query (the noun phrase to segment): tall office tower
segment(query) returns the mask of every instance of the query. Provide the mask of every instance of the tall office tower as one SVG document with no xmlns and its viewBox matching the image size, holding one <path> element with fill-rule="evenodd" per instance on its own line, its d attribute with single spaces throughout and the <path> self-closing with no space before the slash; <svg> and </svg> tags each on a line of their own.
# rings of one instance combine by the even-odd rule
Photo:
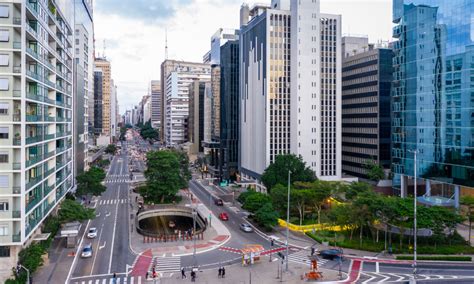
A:
<svg viewBox="0 0 474 284">
<path fill-rule="evenodd" d="M 239 40 L 227 41 L 221 48 L 220 58 L 221 74 L 220 101 L 220 139 L 219 166 L 221 174 L 221 178 L 227 180 L 231 179 L 236 180 L 238 172 L 239 134 L 240 103 L 239 96 Z"/>
<path fill-rule="evenodd" d="M 195 80 L 188 85 L 189 91 L 189 107 L 188 130 L 188 141 L 191 143 L 189 151 L 190 155 L 196 155 L 201 152 L 203 152 L 204 130 L 205 111 L 204 102 L 206 94 L 206 88 L 210 88 L 209 87 L 210 82 L 205 80 Z"/>
<path fill-rule="evenodd" d="M 471 193 L 474 182 L 474 79 L 471 75 L 474 55 L 473 40 L 474 27 L 468 24 L 474 11 L 474 6 L 468 1 L 455 0 L 451 1 L 433 0 L 418 1 L 396 0 L 393 4 L 393 22 L 398 25 L 393 29 L 393 36 L 399 39 L 393 45 L 395 56 L 393 60 L 394 70 L 394 80 L 392 88 L 392 167 L 394 174 L 394 187 L 400 190 L 401 196 L 406 196 L 412 188 L 413 179 L 415 166 L 417 171 L 418 183 L 424 190 L 420 188 L 418 201 L 422 203 L 459 207 L 459 199 L 462 194 Z M 417 161 L 415 165 L 413 150 L 417 153 Z M 440 195 L 435 200 L 431 195 Z"/>
<path fill-rule="evenodd" d="M 113 86 L 112 82 L 111 73 L 111 66 L 110 62 L 105 58 L 96 58 L 94 64 L 96 68 L 102 70 L 102 135 L 110 140 L 112 131 L 111 116 L 112 116 L 111 109 L 111 99 Z"/>
<path fill-rule="evenodd" d="M 43 1 L 1 1 L 0 9 L 0 111 L 2 115 L 0 119 L 0 186 L 2 190 L 0 224 L 0 278 L 2 282 L 11 275 L 11 268 L 15 266 L 22 246 L 30 242 L 33 236 L 40 232 L 40 225 L 72 187 L 73 127 L 73 89 L 72 20 L 64 16 L 63 11 L 54 1 L 49 2 Z"/>
<path fill-rule="evenodd" d="M 197 79 L 199 80 L 210 79 L 210 65 L 199 63 L 184 62 L 172 60 L 165 60 L 162 64 L 161 68 L 162 82 L 162 99 L 164 110 L 162 108 L 163 126 L 162 141 L 169 146 L 175 146 L 187 142 L 187 123 L 189 107 L 188 86 L 193 80 Z"/>
<path fill-rule="evenodd" d="M 74 76 L 75 93 L 74 97 L 75 101 L 74 124 L 74 155 L 76 158 L 74 170 L 74 176 L 89 168 L 88 161 L 88 151 L 89 139 L 91 120 L 90 114 L 94 112 L 88 108 L 93 107 L 93 87 L 94 33 L 92 7 L 91 1 L 74 0 L 75 24 L 75 34 L 74 51 L 75 65 Z"/>
<path fill-rule="evenodd" d="M 148 94 L 147 96 L 144 96 L 143 114 L 144 121 L 145 123 L 150 122 L 151 122 L 151 98 Z"/>
<path fill-rule="evenodd" d="M 161 82 L 158 80 L 152 80 L 150 83 L 151 108 L 151 115 L 152 127 L 155 128 L 160 129 L 161 127 L 161 106 L 162 102 L 161 89 Z"/>
<path fill-rule="evenodd" d="M 390 168 L 390 143 L 391 128 L 390 109 L 390 91 L 392 79 L 392 65 L 393 53 L 391 49 L 377 48 L 344 58 L 342 68 L 342 171 L 347 174 L 362 178 L 367 178 L 367 164 L 372 161 L 386 169 Z"/>
<path fill-rule="evenodd" d="M 111 142 L 115 141 L 117 137 L 117 113 L 118 109 L 117 100 L 117 88 L 114 83 L 114 81 L 112 78 L 111 83 L 111 87 L 110 108 L 110 130 Z"/>
<path fill-rule="evenodd" d="M 302 156 L 304 160 L 314 171 L 319 179 L 336 180 L 341 178 L 341 77 L 340 16 L 319 13 L 319 1 L 282 0 L 272 2 L 271 6 L 257 5 L 250 9 L 246 5 L 242 6 L 241 15 L 250 15 L 250 21 L 242 19 L 240 50 L 241 96 L 240 167 L 243 178 L 259 179 L 265 168 L 272 163 L 277 155 L 291 152 Z"/>
<path fill-rule="evenodd" d="M 95 138 L 101 135 L 103 131 L 103 118 L 102 114 L 103 108 L 103 73 L 102 69 L 96 68 L 94 70 L 94 100 L 93 131 Z"/>
</svg>

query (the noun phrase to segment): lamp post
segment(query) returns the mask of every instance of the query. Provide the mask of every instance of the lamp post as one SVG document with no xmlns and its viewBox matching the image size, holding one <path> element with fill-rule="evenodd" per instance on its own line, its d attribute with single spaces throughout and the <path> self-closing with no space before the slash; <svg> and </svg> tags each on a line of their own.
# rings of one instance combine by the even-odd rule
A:
<svg viewBox="0 0 474 284">
<path fill-rule="evenodd" d="M 288 173 L 288 187 L 287 206 L 287 218 L 286 223 L 287 221 L 286 236 L 286 260 L 285 258 L 286 264 L 286 270 L 288 273 L 288 265 L 289 247 L 289 223 L 290 197 L 290 180 L 291 170 L 289 170 Z"/>
<path fill-rule="evenodd" d="M 414 249 L 413 254 L 414 258 L 413 267 L 413 276 L 415 283 L 416 281 L 417 267 L 417 156 L 418 150 L 414 149 L 416 150 L 409 150 L 407 151 L 414 154 Z"/>
<path fill-rule="evenodd" d="M 194 205 L 193 210 L 193 248 L 193 263 L 194 267 L 197 267 L 196 252 L 196 217 L 197 213 L 196 209 L 196 205 Z"/>
</svg>

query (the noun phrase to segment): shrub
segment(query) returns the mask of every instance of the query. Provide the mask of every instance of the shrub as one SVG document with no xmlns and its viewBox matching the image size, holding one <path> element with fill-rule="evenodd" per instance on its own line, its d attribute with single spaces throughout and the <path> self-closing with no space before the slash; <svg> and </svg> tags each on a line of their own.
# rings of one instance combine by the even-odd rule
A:
<svg viewBox="0 0 474 284">
<path fill-rule="evenodd" d="M 19 254 L 19 262 L 28 269 L 29 269 L 30 273 L 32 273 L 36 271 L 43 263 L 42 255 L 46 252 L 44 248 L 41 244 L 37 243 L 32 243 L 27 247 L 21 250 Z"/>
<path fill-rule="evenodd" d="M 441 261 L 472 261 L 472 257 L 468 256 L 419 256 L 418 255 L 417 260 L 422 260 Z M 402 255 L 395 258 L 398 260 L 413 260 L 413 256 L 411 255 Z"/>
<path fill-rule="evenodd" d="M 242 193 L 238 196 L 237 201 L 241 203 L 242 204 L 244 204 L 247 198 L 253 194 L 257 193 L 253 190 L 249 189 L 246 189 L 248 190 Z"/>
</svg>

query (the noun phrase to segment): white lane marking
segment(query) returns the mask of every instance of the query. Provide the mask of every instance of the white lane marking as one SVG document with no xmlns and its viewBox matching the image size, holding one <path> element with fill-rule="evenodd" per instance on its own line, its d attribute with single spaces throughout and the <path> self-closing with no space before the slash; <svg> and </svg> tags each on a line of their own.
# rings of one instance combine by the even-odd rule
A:
<svg viewBox="0 0 474 284">
<path fill-rule="evenodd" d="M 99 250 L 102 249 L 106 246 L 106 242 L 105 240 L 103 245 L 99 247 Z"/>
<path fill-rule="evenodd" d="M 91 269 L 90 275 L 92 275 L 93 270 L 97 256 L 100 248 L 99 248 L 95 254 L 94 253 L 94 257 Z M 100 244 L 100 241 L 103 230 L 103 228 L 104 224 L 103 223 L 99 234 L 98 244 L 97 246 L 101 245 Z"/>
<path fill-rule="evenodd" d="M 103 279 L 102 284 L 106 284 L 107 280 L 108 279 Z"/>
<path fill-rule="evenodd" d="M 365 276 L 370 277 L 369 279 L 361 283 L 364 284 L 371 283 L 372 280 L 376 278 L 376 276 L 371 275 L 365 272 L 361 272 L 361 274 Z"/>
<path fill-rule="evenodd" d="M 89 223 L 90 225 L 91 220 L 89 219 L 86 225 L 86 227 L 81 238 L 81 240 L 77 249 L 74 257 L 73 262 L 68 273 L 68 275 L 66 279 L 65 284 L 68 284 L 69 280 L 71 277 L 71 275 L 78 257 L 80 249 L 82 248 L 82 244 L 84 239 L 85 234 L 88 229 Z"/>
<path fill-rule="evenodd" d="M 143 276 L 139 276 L 137 280 L 138 283 L 136 284 L 141 284 L 141 277 Z"/>
<path fill-rule="evenodd" d="M 116 230 L 117 218 L 118 210 L 118 206 L 117 204 L 116 208 L 114 220 L 114 224 L 112 236 L 112 242 L 110 252 L 109 265 L 108 270 L 109 275 L 111 271 L 111 269 L 112 257 L 114 248 L 115 234 Z M 120 184 L 117 191 L 117 198 L 119 198 L 120 188 Z"/>
<path fill-rule="evenodd" d="M 92 280 L 89 280 L 88 284 L 92 284 Z"/>
</svg>

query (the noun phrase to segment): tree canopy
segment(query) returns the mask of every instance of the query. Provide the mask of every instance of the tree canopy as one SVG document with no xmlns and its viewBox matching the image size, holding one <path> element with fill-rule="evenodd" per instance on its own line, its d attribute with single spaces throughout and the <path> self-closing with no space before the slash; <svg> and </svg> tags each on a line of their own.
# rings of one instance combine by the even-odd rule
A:
<svg viewBox="0 0 474 284">
<path fill-rule="evenodd" d="M 383 179 L 385 179 L 385 173 L 383 167 L 378 164 L 374 161 L 369 161 L 366 163 L 367 173 L 367 177 L 371 180 L 377 182 Z"/>
<path fill-rule="evenodd" d="M 76 193 L 79 195 L 86 195 L 91 194 L 94 196 L 100 196 L 106 190 L 105 186 L 100 183 L 105 179 L 106 175 L 105 171 L 103 169 L 96 167 L 91 167 L 89 170 L 81 174 L 76 177 L 77 183 L 77 189 Z"/>
<path fill-rule="evenodd" d="M 116 153 L 117 149 L 116 145 L 114 144 L 110 144 L 106 147 L 105 152 L 105 153 L 113 155 Z"/>
<path fill-rule="evenodd" d="M 141 188 L 140 193 L 146 202 L 157 203 L 163 203 L 172 201 L 181 187 L 186 183 L 183 178 L 181 172 L 181 166 L 180 161 L 176 153 L 172 151 L 167 150 L 165 151 L 152 151 L 147 153 L 147 168 L 145 172 L 145 176 L 147 180 L 147 183 L 145 187 Z"/>
<path fill-rule="evenodd" d="M 95 210 L 90 208 L 85 207 L 76 201 L 68 199 L 64 199 L 60 206 L 60 210 L 59 211 L 58 216 L 60 223 L 64 223 L 76 221 L 82 221 L 92 219 L 95 217 Z"/>
<path fill-rule="evenodd" d="M 159 139 L 159 134 L 158 130 L 153 128 L 151 124 L 151 121 L 147 121 L 145 124 L 140 127 L 140 135 L 141 135 L 143 139 L 155 139 L 155 140 Z"/>
<path fill-rule="evenodd" d="M 261 178 L 262 181 L 266 187 L 270 191 L 277 184 L 281 184 L 286 185 L 288 182 L 288 172 L 291 171 L 291 175 L 290 178 L 292 183 L 299 181 L 306 182 L 311 182 L 315 180 L 315 174 L 306 164 L 303 160 L 301 156 L 297 156 L 293 154 L 277 155 L 275 161 L 266 168 Z"/>
</svg>

